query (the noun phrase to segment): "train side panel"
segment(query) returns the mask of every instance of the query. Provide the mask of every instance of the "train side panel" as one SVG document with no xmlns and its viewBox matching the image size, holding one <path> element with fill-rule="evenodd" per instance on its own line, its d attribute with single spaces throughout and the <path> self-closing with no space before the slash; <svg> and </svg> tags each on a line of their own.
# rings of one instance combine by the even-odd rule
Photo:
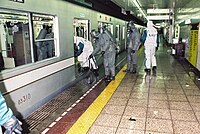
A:
<svg viewBox="0 0 200 134">
<path fill-rule="evenodd" d="M 75 71 L 74 50 L 74 43 L 73 39 L 74 35 L 74 28 L 73 24 L 74 18 L 80 18 L 89 20 L 90 24 L 90 29 L 97 29 L 99 22 L 105 22 L 113 24 L 113 33 L 115 36 L 116 29 L 116 25 L 120 25 L 120 30 L 121 32 L 126 22 L 122 20 L 103 14 L 97 12 L 65 1 L 59 0 L 37 0 L 31 1 L 25 0 L 24 4 L 11 1 L 0 1 L 0 9 L 3 10 L 3 9 L 16 10 L 22 12 L 43 14 L 52 15 L 56 16 L 57 20 L 57 38 L 56 42 L 57 52 L 57 56 L 52 58 L 24 65 L 10 69 L 3 70 L 0 74 L 0 89 L 3 93 L 9 105 L 16 113 L 20 113 L 24 117 L 26 117 L 32 112 L 48 101 L 67 87 L 76 79 Z M 120 49 L 124 50 L 125 42 L 125 36 L 122 40 L 122 35 L 121 33 L 119 42 L 120 46 Z M 103 18 L 98 17 L 102 16 Z"/>
</svg>

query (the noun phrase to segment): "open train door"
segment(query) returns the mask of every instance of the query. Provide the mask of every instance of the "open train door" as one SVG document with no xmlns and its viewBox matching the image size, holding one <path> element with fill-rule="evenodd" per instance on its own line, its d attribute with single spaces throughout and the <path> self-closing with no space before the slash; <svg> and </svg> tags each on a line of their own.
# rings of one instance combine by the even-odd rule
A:
<svg viewBox="0 0 200 134">
<path fill-rule="evenodd" d="M 87 40 L 89 40 L 89 34 L 90 28 L 89 30 L 90 26 L 90 21 L 86 19 L 74 18 L 73 22 L 74 30 L 74 51 L 75 67 L 75 72 L 76 76 L 80 76 L 82 72 L 80 71 L 81 67 L 79 62 L 78 60 L 78 56 L 80 53 L 79 51 L 78 53 L 77 42 L 76 44 L 77 38 L 80 38 L 81 37 Z"/>
</svg>

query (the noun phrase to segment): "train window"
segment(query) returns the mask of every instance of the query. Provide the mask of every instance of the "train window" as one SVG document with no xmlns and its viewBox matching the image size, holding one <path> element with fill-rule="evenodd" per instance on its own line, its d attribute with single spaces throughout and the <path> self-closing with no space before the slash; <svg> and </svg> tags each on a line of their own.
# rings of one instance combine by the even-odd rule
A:
<svg viewBox="0 0 200 134">
<path fill-rule="evenodd" d="M 30 44 L 29 34 L 30 36 L 29 29 L 29 23 L 28 14 L 21 12 L 6 10 L 0 9 L 0 54 L 1 60 L 0 69 L 14 68 L 14 67 L 22 65 L 29 63 L 31 63 Z"/>
<path fill-rule="evenodd" d="M 113 25 L 112 24 L 108 24 L 107 26 L 109 31 L 110 31 L 113 36 Z"/>
<path fill-rule="evenodd" d="M 80 19 L 76 18 L 73 20 L 74 30 L 74 34 L 75 38 L 76 36 L 86 38 L 84 39 L 89 39 L 89 20 L 84 19 Z"/>
<path fill-rule="evenodd" d="M 102 28 L 103 26 L 107 26 L 108 31 L 112 32 L 110 33 L 113 34 L 113 25 L 109 23 L 102 22 L 98 22 L 98 32 L 102 33 L 103 32 Z"/>
<path fill-rule="evenodd" d="M 40 61 L 45 59 L 50 58 L 55 56 L 55 46 L 54 29 L 54 16 L 47 15 L 33 14 L 32 17 L 33 23 L 34 39 L 34 43 L 36 50 L 34 51 L 35 55 L 35 61 Z"/>
<path fill-rule="evenodd" d="M 98 32 L 101 33 L 103 32 L 102 27 L 103 27 L 103 23 L 102 22 L 98 22 Z"/>
<path fill-rule="evenodd" d="M 4 69 L 8 69 L 27 64 L 32 63 L 36 61 L 43 60 L 48 58 L 55 57 L 56 53 L 55 48 L 56 40 L 54 36 L 55 23 L 57 18 L 55 16 L 47 15 L 34 14 L 12 10 L 8 10 L 0 9 L 0 71 Z"/>
</svg>

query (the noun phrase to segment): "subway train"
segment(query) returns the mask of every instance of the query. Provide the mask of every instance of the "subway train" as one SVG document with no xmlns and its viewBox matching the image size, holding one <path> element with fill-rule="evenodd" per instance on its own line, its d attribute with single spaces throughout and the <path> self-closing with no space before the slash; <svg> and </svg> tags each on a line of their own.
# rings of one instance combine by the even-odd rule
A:
<svg viewBox="0 0 200 134">
<path fill-rule="evenodd" d="M 119 50 L 119 53 L 125 50 L 126 46 L 126 39 L 127 35 L 126 30 L 126 25 L 128 21 L 109 15 L 75 3 L 62 0 L 4 0 L 0 0 L 0 53 L 2 58 L 0 70 L 0 88 L 8 104 L 16 115 L 20 114 L 24 119 L 34 111 L 71 85 L 77 80 L 79 74 L 76 70 L 76 59 L 74 56 L 74 37 L 80 36 L 91 41 L 90 32 L 93 28 L 101 32 L 101 26 L 106 25 L 116 39 Z M 102 60 L 100 60 L 98 64 L 101 64 Z"/>
</svg>

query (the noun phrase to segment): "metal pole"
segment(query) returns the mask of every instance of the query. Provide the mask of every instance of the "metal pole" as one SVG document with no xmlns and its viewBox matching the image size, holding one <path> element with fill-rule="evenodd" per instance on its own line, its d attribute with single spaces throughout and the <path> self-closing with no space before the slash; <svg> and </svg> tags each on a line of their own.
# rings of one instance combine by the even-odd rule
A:
<svg viewBox="0 0 200 134">
<path fill-rule="evenodd" d="M 33 32 L 34 34 L 33 28 L 33 24 L 32 17 L 33 17 L 31 13 L 28 14 L 29 20 L 29 31 L 30 29 L 29 34 L 30 39 L 31 53 L 31 59 L 32 63 L 35 62 L 35 58 L 33 57 L 35 57 L 34 52 L 34 37 Z"/>
</svg>

